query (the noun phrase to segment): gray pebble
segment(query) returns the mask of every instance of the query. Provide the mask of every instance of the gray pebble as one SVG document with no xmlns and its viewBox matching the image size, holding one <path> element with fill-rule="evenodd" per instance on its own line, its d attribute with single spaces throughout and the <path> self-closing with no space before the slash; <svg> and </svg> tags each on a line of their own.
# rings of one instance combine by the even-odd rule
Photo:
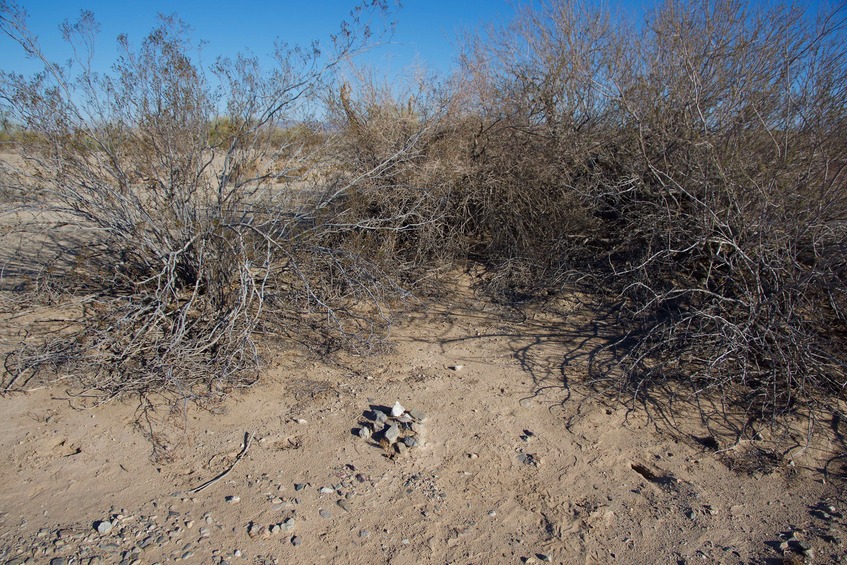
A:
<svg viewBox="0 0 847 565">
<path fill-rule="evenodd" d="M 378 410 L 374 410 L 373 412 L 374 416 L 374 420 L 377 422 L 383 423 L 387 421 L 388 415 L 383 412 Z"/>
<path fill-rule="evenodd" d="M 306 488 L 306 484 L 302 483 L 295 483 L 294 487 L 295 489 L 295 491 L 300 491 Z"/>
<path fill-rule="evenodd" d="M 347 500 L 343 499 L 341 499 L 337 501 L 337 505 L 345 511 L 350 513 L 352 509 L 350 504 Z"/>
<path fill-rule="evenodd" d="M 101 535 L 105 535 L 111 531 L 113 526 L 111 521 L 107 520 L 103 520 L 96 523 L 96 529 Z"/>
<path fill-rule="evenodd" d="M 51 558 L 50 565 L 66 565 L 67 562 L 65 558 L 61 557 L 57 557 L 52 559 Z"/>
<path fill-rule="evenodd" d="M 300 536 L 293 536 L 291 539 L 291 544 L 294 546 L 299 546 L 302 542 L 302 540 Z"/>
<path fill-rule="evenodd" d="M 410 416 L 419 422 L 423 422 L 426 418 L 426 414 L 418 410 L 414 409 L 412 409 L 407 412 Z"/>
<path fill-rule="evenodd" d="M 248 525 L 247 532 L 250 538 L 254 538 L 264 533 L 265 529 L 264 527 L 258 524 L 252 522 Z"/>
<path fill-rule="evenodd" d="M 364 529 L 362 530 L 360 530 L 358 535 L 359 535 L 360 538 L 365 538 L 369 537 L 370 533 L 368 530 Z"/>
<path fill-rule="evenodd" d="M 319 509 L 319 513 L 322 518 L 327 519 L 331 518 L 331 513 L 327 510 L 323 509 Z"/>
<path fill-rule="evenodd" d="M 400 434 L 399 429 L 396 425 L 391 425 L 385 432 L 384 436 L 390 443 L 394 443 L 398 438 Z"/>
<path fill-rule="evenodd" d="M 403 440 L 406 446 L 412 448 L 417 446 L 418 442 L 416 438 L 410 436 L 406 436 Z"/>
</svg>

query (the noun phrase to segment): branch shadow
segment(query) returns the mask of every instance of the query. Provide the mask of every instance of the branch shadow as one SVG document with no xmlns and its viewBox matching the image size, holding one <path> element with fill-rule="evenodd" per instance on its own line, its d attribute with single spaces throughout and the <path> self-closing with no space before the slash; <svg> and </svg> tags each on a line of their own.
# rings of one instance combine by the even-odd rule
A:
<svg viewBox="0 0 847 565">
<path fill-rule="evenodd" d="M 452 344 L 495 339 L 505 339 L 514 359 L 532 382 L 532 389 L 522 399 L 543 400 L 550 410 L 573 413 L 566 405 L 590 402 L 626 407 L 626 420 L 639 410 L 657 431 L 670 434 L 706 451 L 717 452 L 725 443 L 736 443 L 741 438 L 755 433 L 749 415 L 734 409 L 720 397 L 697 391 L 685 375 L 652 374 L 641 379 L 626 376 L 621 364 L 643 335 L 624 325 L 619 318 L 621 303 L 597 301 L 575 293 L 562 303 L 551 302 L 527 307 L 471 304 L 453 301 L 449 304 L 430 305 L 427 315 L 453 321 L 441 334 L 418 340 L 439 344 L 444 351 Z M 493 330 L 477 331 L 475 335 L 454 335 L 458 319 L 473 320 L 475 327 L 492 326 Z"/>
</svg>

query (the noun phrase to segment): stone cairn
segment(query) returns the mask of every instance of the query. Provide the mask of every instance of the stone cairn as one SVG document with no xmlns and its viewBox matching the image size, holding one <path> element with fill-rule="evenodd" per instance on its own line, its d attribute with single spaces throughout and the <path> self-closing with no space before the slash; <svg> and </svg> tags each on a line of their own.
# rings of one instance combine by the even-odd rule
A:
<svg viewBox="0 0 847 565">
<path fill-rule="evenodd" d="M 397 401 L 390 411 L 378 406 L 371 406 L 370 410 L 365 412 L 357 430 L 357 435 L 366 440 L 372 440 L 386 451 L 386 455 L 392 458 L 403 453 L 407 450 L 420 447 L 423 442 L 422 434 L 423 430 L 423 423 L 426 418 L 425 414 L 417 410 L 407 410 Z"/>
</svg>

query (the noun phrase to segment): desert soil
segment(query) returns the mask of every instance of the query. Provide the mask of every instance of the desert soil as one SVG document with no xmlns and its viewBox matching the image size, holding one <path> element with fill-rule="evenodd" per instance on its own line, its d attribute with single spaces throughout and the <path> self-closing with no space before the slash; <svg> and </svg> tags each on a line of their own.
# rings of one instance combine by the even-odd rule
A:
<svg viewBox="0 0 847 565">
<path fill-rule="evenodd" d="M 802 433 L 769 428 L 733 433 L 733 420 L 702 419 L 710 410 L 680 394 L 672 401 L 661 393 L 630 411 L 626 403 L 598 395 L 585 385 L 586 364 L 602 342 L 603 329 L 584 333 L 586 314 L 578 302 L 560 304 L 556 311 L 509 317 L 486 302 L 471 299 L 461 306 L 431 305 L 395 326 L 389 353 L 328 363 L 296 351 L 270 353 L 260 383 L 205 411 L 188 404 L 185 412 L 151 414 L 160 456 L 153 459 L 153 443 L 137 398 L 95 406 L 68 395 L 64 383 L 0 398 L 4 423 L 0 435 L 0 563 L 395 563 L 726 563 L 837 562 L 846 560 L 845 451 L 840 420 L 817 422 L 821 434 L 808 446 Z M 426 416 L 415 424 L 420 444 L 392 457 L 372 438 L 360 438 L 357 431 L 374 417 L 373 407 L 390 407 L 397 402 Z M 200 492 L 188 492 L 230 468 L 230 473 Z"/>
</svg>

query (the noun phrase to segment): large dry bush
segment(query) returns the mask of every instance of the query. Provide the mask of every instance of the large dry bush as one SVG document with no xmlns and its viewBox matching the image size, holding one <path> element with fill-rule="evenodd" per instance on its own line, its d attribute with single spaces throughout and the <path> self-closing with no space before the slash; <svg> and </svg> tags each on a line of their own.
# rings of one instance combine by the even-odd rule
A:
<svg viewBox="0 0 847 565">
<path fill-rule="evenodd" d="M 633 139 L 628 141 L 633 184 L 600 197 L 614 199 L 617 230 L 615 276 L 624 301 L 624 318 L 635 328 L 637 343 L 623 363 L 638 385 L 658 374 L 676 372 L 691 378 L 698 388 L 717 387 L 764 414 L 775 414 L 844 394 L 847 381 L 845 341 L 845 272 L 847 129 L 847 53 L 844 49 L 844 9 L 814 19 L 795 6 L 748 13 L 743 3 L 727 2 L 693 7 L 672 1 L 652 18 L 643 41 L 632 42 L 637 64 L 615 86 L 615 99 Z"/>
<path fill-rule="evenodd" d="M 491 268 L 487 291 L 511 300 L 529 299 L 548 288 L 560 286 L 576 263 L 592 252 L 587 246 L 597 238 L 598 219 L 593 212 L 592 190 L 618 172 L 606 168 L 614 166 L 615 138 L 619 136 L 614 116 L 608 112 L 608 101 L 598 83 L 608 71 L 608 56 L 613 37 L 608 17 L 598 12 L 583 11 L 569 3 L 556 2 L 539 6 L 522 5 L 514 22 L 506 28 L 490 28 L 484 35 L 469 38 L 462 56 L 467 88 L 475 106 L 468 189 L 475 255 Z"/>
<path fill-rule="evenodd" d="M 356 180 L 355 185 L 331 210 L 333 223 L 343 230 L 347 243 L 403 277 L 406 283 L 412 283 L 462 259 L 468 253 L 464 222 L 468 218 L 466 192 L 460 188 L 468 173 L 467 158 L 469 147 L 463 119 L 463 97 L 453 81 L 438 79 L 427 73 L 419 71 L 406 81 L 382 82 L 362 70 L 352 69 L 339 89 L 330 94 L 331 122 L 342 135 L 338 154 L 345 176 Z"/>
<path fill-rule="evenodd" d="M 847 171 L 847 55 L 845 51 L 844 6 L 816 16 L 796 7 L 749 8 L 742 2 L 679 2 L 667 1 L 641 27 L 631 27 L 576 2 L 558 1 L 523 8 L 512 26 L 495 30 L 469 46 L 464 59 L 476 90 L 480 119 L 472 191 L 479 204 L 470 221 L 480 223 L 489 264 L 502 263 L 498 289 L 580 281 L 618 305 L 615 365 L 595 365 L 595 379 L 639 394 L 661 379 L 679 376 L 698 390 L 715 389 L 763 414 L 771 415 L 844 396 L 847 377 L 845 338 Z"/>
<path fill-rule="evenodd" d="M 334 176 L 327 157 L 336 137 L 310 125 L 309 114 L 319 86 L 324 89 L 334 66 L 372 41 L 370 21 L 387 15 L 388 3 L 368 1 L 355 8 L 327 50 L 277 47 L 271 70 L 262 69 L 256 58 L 219 59 L 208 68 L 200 65 L 185 24 L 169 16 L 137 45 L 120 36 L 121 56 L 109 72 L 95 72 L 91 65 L 97 25 L 91 13 L 61 27 L 66 41 L 73 47 L 74 59 L 64 66 L 51 62 L 27 27 L 25 10 L 4 0 L 0 6 L 0 29 L 45 67 L 32 78 L 5 72 L 0 77 L 0 97 L 5 115 L 27 134 L 15 146 L 24 163 L 17 171 L 18 188 L 38 199 L 27 203 L 29 209 L 50 213 L 55 222 L 51 231 L 69 238 L 59 245 L 55 264 L 35 280 L 22 281 L 19 292 L 51 284 L 60 298 L 81 306 L 81 316 L 71 327 L 43 342 L 28 340 L 7 358 L 4 390 L 17 388 L 43 368 L 75 373 L 83 388 L 107 395 L 162 390 L 192 398 L 251 381 L 260 362 L 257 335 L 294 335 L 305 340 L 322 338 L 367 346 L 382 320 L 377 314 L 363 323 L 360 310 L 376 311 L 391 285 L 360 256 L 328 245 L 325 232 L 337 229 L 321 223 L 320 213 L 356 181 Z"/>
</svg>

